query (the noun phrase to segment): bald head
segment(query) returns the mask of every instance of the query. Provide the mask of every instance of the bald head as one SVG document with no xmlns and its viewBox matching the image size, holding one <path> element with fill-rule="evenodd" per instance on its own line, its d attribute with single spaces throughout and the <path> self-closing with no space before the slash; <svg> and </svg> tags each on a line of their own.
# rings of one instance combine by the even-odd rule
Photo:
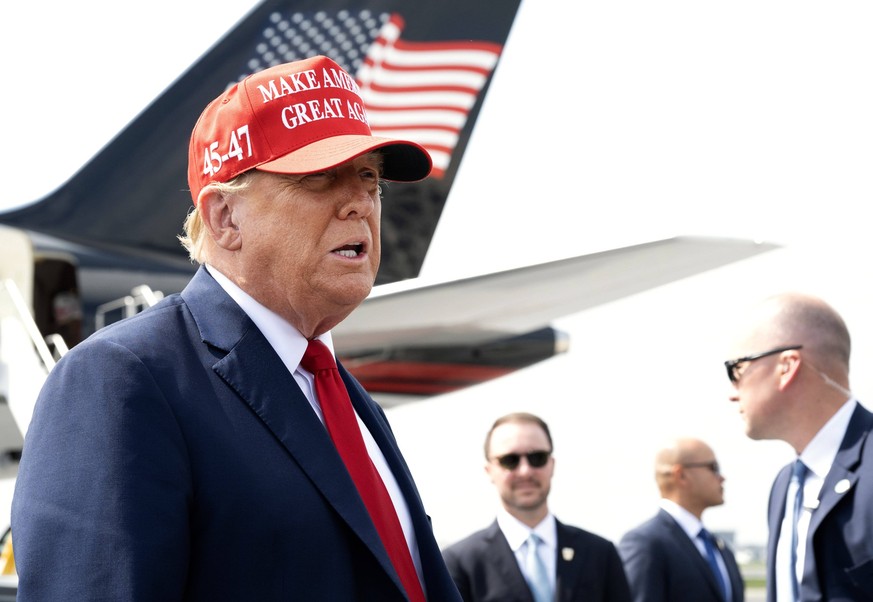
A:
<svg viewBox="0 0 873 602">
<path fill-rule="evenodd" d="M 851 350 L 850 335 L 844 320 L 831 306 L 818 297 L 796 293 L 784 293 L 766 299 L 752 308 L 744 317 L 732 350 L 732 358 L 752 358 L 744 361 L 735 362 L 729 399 L 738 403 L 738 409 L 746 425 L 746 434 L 753 439 L 779 439 L 791 444 L 799 454 L 828 420 L 841 408 L 852 395 L 849 386 L 849 369 Z"/>
<path fill-rule="evenodd" d="M 677 485 L 670 470 L 676 465 L 714 460 L 714 453 L 710 447 L 701 440 L 687 437 L 679 437 L 666 442 L 656 454 L 655 461 L 655 469 L 656 481 L 662 495 L 671 491 Z"/>
<path fill-rule="evenodd" d="M 724 502 L 723 491 L 724 478 L 721 474 L 714 452 L 711 447 L 699 439 L 688 437 L 680 437 L 667 442 L 656 454 L 655 463 L 656 481 L 662 498 L 670 500 L 700 518 L 704 510 L 709 507 L 720 505 Z"/>
<path fill-rule="evenodd" d="M 822 367 L 837 364 L 847 371 L 850 362 L 851 344 L 849 332 L 841 316 L 829 305 L 821 299 L 813 296 L 796 293 L 785 293 L 767 298 L 751 310 L 744 339 L 749 349 L 763 350 L 785 345 L 802 344 L 806 353 Z"/>
</svg>

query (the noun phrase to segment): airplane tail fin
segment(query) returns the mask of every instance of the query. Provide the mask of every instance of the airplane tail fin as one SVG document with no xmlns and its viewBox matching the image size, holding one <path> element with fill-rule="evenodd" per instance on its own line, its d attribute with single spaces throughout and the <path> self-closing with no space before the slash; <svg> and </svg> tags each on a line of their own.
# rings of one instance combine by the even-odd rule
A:
<svg viewBox="0 0 873 602">
<path fill-rule="evenodd" d="M 423 183 L 385 186 L 383 205 L 383 258 L 377 285 L 418 276 L 485 93 L 521 0 L 470 3 L 459 0 L 413 3 L 396 0 L 267 0 L 257 6 L 64 185 L 39 202 L 0 215 L 0 223 L 124 255 L 148 258 L 177 266 L 186 259 L 176 237 L 192 204 L 187 189 L 187 155 L 189 135 L 201 110 L 227 87 L 261 68 L 319 54 L 328 55 L 357 77 L 362 87 L 374 133 L 412 139 L 427 147 L 434 157 L 435 174 Z"/>
</svg>

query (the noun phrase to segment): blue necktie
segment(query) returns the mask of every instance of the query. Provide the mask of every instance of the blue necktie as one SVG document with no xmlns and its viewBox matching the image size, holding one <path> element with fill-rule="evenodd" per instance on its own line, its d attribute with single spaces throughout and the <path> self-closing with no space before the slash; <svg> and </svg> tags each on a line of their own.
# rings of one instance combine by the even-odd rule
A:
<svg viewBox="0 0 873 602">
<path fill-rule="evenodd" d="M 707 559 L 710 566 L 715 576 L 721 592 L 722 599 L 727 601 L 727 587 L 716 558 L 716 550 L 714 540 L 711 534 L 705 528 L 701 528 L 698 536 L 703 541 Z"/>
<path fill-rule="evenodd" d="M 799 586 L 797 574 L 798 522 L 802 512 L 803 486 L 808 469 L 803 462 L 798 459 L 794 465 L 791 479 L 796 483 L 797 487 L 793 505 L 792 526 L 790 554 L 791 562 L 790 566 L 793 597 L 795 601 L 799 600 Z"/>
<path fill-rule="evenodd" d="M 552 602 L 551 586 L 545 566 L 538 552 L 538 545 L 544 541 L 539 536 L 532 532 L 526 542 L 526 557 L 525 561 L 528 580 L 535 602 Z"/>
</svg>

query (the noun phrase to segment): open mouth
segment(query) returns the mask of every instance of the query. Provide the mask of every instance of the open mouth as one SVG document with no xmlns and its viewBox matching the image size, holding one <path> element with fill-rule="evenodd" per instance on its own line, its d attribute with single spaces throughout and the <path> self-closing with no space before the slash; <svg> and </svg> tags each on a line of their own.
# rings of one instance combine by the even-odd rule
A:
<svg viewBox="0 0 873 602">
<path fill-rule="evenodd" d="M 351 244 L 345 245 L 334 250 L 332 252 L 340 255 L 345 257 L 352 258 L 356 257 L 364 252 L 364 247 L 363 243 L 355 243 Z"/>
</svg>

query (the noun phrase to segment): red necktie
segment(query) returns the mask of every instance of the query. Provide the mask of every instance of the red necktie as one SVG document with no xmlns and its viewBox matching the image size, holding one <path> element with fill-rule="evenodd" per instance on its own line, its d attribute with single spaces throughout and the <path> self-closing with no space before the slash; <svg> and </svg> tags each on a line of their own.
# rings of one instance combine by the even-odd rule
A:
<svg viewBox="0 0 873 602">
<path fill-rule="evenodd" d="M 424 602 L 425 597 L 413 563 L 405 537 L 390 496 L 366 449 L 351 402 L 332 355 L 321 341 L 312 339 L 301 361 L 302 366 L 315 376 L 315 389 L 320 403 L 327 429 L 361 496 L 392 562 L 411 601 Z"/>
</svg>

